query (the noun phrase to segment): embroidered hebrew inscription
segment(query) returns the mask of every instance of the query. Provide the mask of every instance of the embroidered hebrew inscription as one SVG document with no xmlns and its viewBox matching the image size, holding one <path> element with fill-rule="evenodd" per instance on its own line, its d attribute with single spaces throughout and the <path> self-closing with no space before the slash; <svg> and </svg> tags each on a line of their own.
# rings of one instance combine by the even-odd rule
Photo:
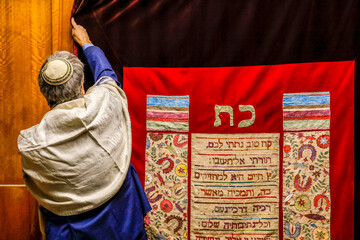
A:
<svg viewBox="0 0 360 240">
<path fill-rule="evenodd" d="M 283 192 L 283 210 L 284 238 L 297 239 L 303 239 L 326 240 L 330 239 L 330 194 L 329 175 L 330 171 L 329 152 L 330 138 L 329 131 L 314 131 L 310 132 L 296 132 L 284 133 Z"/>
<path fill-rule="evenodd" d="M 150 231 L 156 236 L 155 238 L 148 236 L 149 239 L 165 239 L 182 240 L 187 239 L 187 230 L 188 226 L 187 219 L 188 187 L 188 169 L 187 165 L 188 155 L 188 136 L 184 134 L 147 133 L 147 138 L 145 162 L 145 190 L 152 209 L 146 218 L 146 223 L 149 227 Z"/>
<path fill-rule="evenodd" d="M 191 224 L 190 239 L 199 240 L 212 239 L 216 240 L 247 239 L 269 240 L 278 238 L 278 216 L 279 186 L 278 181 L 279 171 L 279 134 L 265 134 L 192 134 L 191 173 Z"/>
</svg>

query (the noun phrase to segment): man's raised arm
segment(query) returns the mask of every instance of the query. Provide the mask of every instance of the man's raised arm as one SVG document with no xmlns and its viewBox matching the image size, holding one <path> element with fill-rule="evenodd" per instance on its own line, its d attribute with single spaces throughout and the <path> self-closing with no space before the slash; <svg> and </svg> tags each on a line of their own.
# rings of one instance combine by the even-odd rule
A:
<svg viewBox="0 0 360 240">
<path fill-rule="evenodd" d="M 72 29 L 72 33 L 74 40 L 82 47 L 85 56 L 92 72 L 94 76 L 94 79 L 97 84 L 101 83 L 96 81 L 105 76 L 108 76 L 115 80 L 117 84 L 121 87 L 121 85 L 115 73 L 105 55 L 102 50 L 98 47 L 93 45 L 85 28 L 75 22 L 74 18 L 71 19 Z"/>
</svg>

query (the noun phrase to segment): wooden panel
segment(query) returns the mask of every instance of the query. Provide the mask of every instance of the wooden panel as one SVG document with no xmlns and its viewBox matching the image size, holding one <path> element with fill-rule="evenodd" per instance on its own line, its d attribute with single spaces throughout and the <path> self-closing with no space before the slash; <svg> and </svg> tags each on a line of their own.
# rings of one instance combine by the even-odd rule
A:
<svg viewBox="0 0 360 240">
<path fill-rule="evenodd" d="M 0 217 L 0 240 L 17 239 L 17 240 L 26 239 L 39 239 L 40 234 L 38 224 L 38 214 L 37 207 L 35 201 L 25 187 L 19 186 L 1 186 L 0 189 Z"/>
<path fill-rule="evenodd" d="M 57 50 L 63 50 L 71 52 L 73 51 L 73 42 L 71 34 L 71 28 L 70 24 L 71 12 L 73 4 L 73 0 L 52 0 L 52 43 L 53 53 Z"/>
<path fill-rule="evenodd" d="M 55 0 L 51 1 L 35 0 L 24 1 L 18 0 L 12 1 L 0 0 L 0 144 L 0 153 L 1 157 L 0 165 L 0 239 L 40 239 L 37 203 L 23 185 L 20 157 L 17 152 L 17 137 L 20 131 L 39 123 L 42 117 L 49 109 L 45 100 L 38 89 L 37 76 L 42 64 L 49 55 L 56 50 L 72 50 L 71 28 L 69 22 L 73 0 Z M 53 6 L 58 13 L 57 18 L 52 17 Z M 52 20 L 58 23 L 58 27 L 52 30 Z M 54 44 L 52 34 L 56 34 Z"/>
<path fill-rule="evenodd" d="M 0 0 L 0 46 L 1 50 L 0 57 L 0 140 L 0 155 L 4 157 L 0 163 L 0 169 L 4 169 L 0 177 L 0 184 L 18 184 L 23 182 L 19 155 L 17 153 L 17 137 L 20 131 L 36 124 L 40 121 L 45 112 L 49 110 L 46 102 L 39 90 L 37 82 L 37 76 L 42 64 L 49 55 L 57 50 L 65 50 L 72 51 L 73 45 L 71 34 L 70 20 L 72 4 L 72 0 L 53 0 L 52 2 L 39 0 L 23 1 L 10 1 Z"/>
<path fill-rule="evenodd" d="M 17 152 L 17 137 L 21 129 L 27 128 L 39 122 L 44 114 L 49 108 L 39 90 L 37 79 L 38 72 L 42 64 L 46 58 L 51 52 L 51 5 L 48 1 L 36 0 L 30 1 L 1 1 L 0 8 L 0 23 L 1 27 L 0 36 L 1 41 L 0 70 L 0 126 L 1 130 L 0 139 L 1 144 L 0 151 L 2 158 L 0 165 L 1 172 L 0 177 L 0 184 L 16 184 L 23 183 L 20 161 L 20 157 Z"/>
</svg>

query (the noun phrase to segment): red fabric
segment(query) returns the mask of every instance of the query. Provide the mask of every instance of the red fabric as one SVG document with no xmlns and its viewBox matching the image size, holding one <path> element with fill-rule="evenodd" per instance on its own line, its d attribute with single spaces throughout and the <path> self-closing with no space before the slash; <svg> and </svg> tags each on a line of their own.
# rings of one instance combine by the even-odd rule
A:
<svg viewBox="0 0 360 240">
<path fill-rule="evenodd" d="M 73 12 L 77 22 L 86 28 L 94 44 L 102 48 L 120 79 L 122 75 L 122 66 L 137 67 L 209 67 L 264 65 L 276 64 L 352 60 L 359 56 L 360 42 L 359 0 L 337 1 L 265 1 L 261 0 L 191 1 L 177 1 L 165 0 L 149 1 L 127 0 L 74 0 Z M 345 161 L 339 171 L 333 169 L 331 177 L 332 185 L 344 186 L 344 191 L 336 194 L 350 195 L 352 197 L 354 189 L 349 191 L 354 182 L 349 178 L 353 175 L 354 155 L 360 157 L 360 148 L 353 149 L 353 135 L 347 130 L 343 136 L 333 139 L 334 132 L 353 125 L 354 121 L 349 116 L 354 114 L 353 104 L 347 101 L 347 106 L 343 105 L 334 109 L 334 100 L 353 97 L 353 84 L 345 91 L 347 84 L 338 79 L 339 89 L 332 91 L 332 132 L 332 146 L 336 140 L 342 150 L 349 147 L 345 155 L 338 154 L 330 161 Z M 291 93 L 319 87 L 309 85 L 307 77 L 297 78 L 293 76 L 277 86 L 264 90 L 270 83 L 259 80 L 254 83 L 244 83 L 252 92 L 242 93 L 241 102 L 252 100 L 249 95 L 281 89 Z M 346 231 L 350 235 L 353 231 L 353 224 L 348 222 L 353 218 L 353 212 L 351 208 L 344 210 L 342 214 L 348 217 L 344 223 L 338 225 L 339 233 L 333 231 L 333 239 L 353 239 L 342 234 Z M 356 74 L 355 89 L 355 105 L 357 109 L 360 104 L 360 94 L 359 74 Z M 357 197 L 355 206 L 359 206 L 360 192 L 360 177 L 357 173 L 355 193 Z M 206 83 L 213 80 L 207 78 L 193 79 L 203 88 L 211 88 Z M 248 129 L 232 129 L 241 132 L 256 130 L 260 123 L 265 121 L 257 118 L 255 125 Z M 274 125 L 267 123 L 266 127 L 270 126 L 279 131 L 280 117 L 276 119 L 270 120 Z M 268 105 L 272 94 L 256 101 L 262 106 Z M 355 124 L 355 144 L 359 145 L 359 124 Z M 90 87 L 92 78 L 91 72 L 87 71 L 85 86 Z M 208 119 L 204 116 L 200 116 L 203 124 L 210 124 L 209 131 L 214 129 Z M 334 125 L 334 116 L 344 122 L 343 125 Z M 360 221 L 356 220 L 357 235 L 360 240 Z M 355 123 L 359 123 L 360 111 L 355 111 Z M 257 115 L 262 114 L 260 110 L 266 107 L 255 106 Z M 218 96 L 225 95 L 236 90 L 230 88 Z M 271 110 L 265 110 L 263 118 L 272 115 Z M 355 220 L 360 218 L 360 207 L 357 207 Z M 280 105 L 274 105 L 272 109 L 279 111 Z M 322 85 L 327 86 L 327 79 L 323 78 Z M 359 173 L 359 164 L 355 162 L 355 169 Z M 261 84 L 260 89 L 255 91 L 256 84 Z M 143 86 L 138 86 L 140 97 Z M 360 71 L 360 65 L 357 63 L 356 72 Z M 155 77 L 144 76 L 150 81 Z M 140 131 L 144 132 L 144 126 L 139 126 Z M 342 203 L 352 205 L 348 200 Z M 150 82 L 143 85 L 149 88 Z M 242 116 L 239 112 L 235 110 L 235 114 Z M 243 117 L 248 118 L 246 111 Z M 167 84 L 159 84 L 163 88 Z M 143 156 L 140 151 L 138 158 Z M 316 72 L 323 72 L 316 68 Z M 340 93 L 336 99 L 336 92 Z M 296 82 L 291 79 L 301 80 Z M 158 84 L 158 80 L 152 84 Z M 189 74 L 184 72 L 184 76 Z M 192 89 L 182 89 L 188 91 Z"/>
<path fill-rule="evenodd" d="M 331 140 L 330 153 L 331 225 L 331 233 L 332 239 L 354 239 L 354 111 L 354 61 L 345 61 L 341 62 L 330 62 L 241 67 L 170 68 L 152 68 L 128 67 L 123 69 L 124 89 L 128 97 L 130 114 L 132 122 L 133 140 L 132 162 L 138 171 L 140 179 L 144 182 L 144 161 L 146 141 L 146 95 L 190 95 L 189 133 L 233 133 L 279 133 L 283 134 L 283 124 L 282 99 L 284 93 L 315 92 L 330 91 L 330 107 L 331 113 L 330 136 Z M 214 127 L 215 116 L 214 105 L 228 105 L 233 107 L 234 113 L 234 126 L 230 127 L 228 114 L 221 115 L 222 125 L 218 127 Z M 237 105 L 251 105 L 255 107 L 256 119 L 252 126 L 244 128 L 236 127 L 240 121 L 251 117 L 249 112 L 240 113 Z M 280 223 L 280 240 L 283 230 Z M 282 178 L 280 178 L 280 194 L 282 187 Z M 282 217 L 280 212 L 280 222 Z"/>
</svg>

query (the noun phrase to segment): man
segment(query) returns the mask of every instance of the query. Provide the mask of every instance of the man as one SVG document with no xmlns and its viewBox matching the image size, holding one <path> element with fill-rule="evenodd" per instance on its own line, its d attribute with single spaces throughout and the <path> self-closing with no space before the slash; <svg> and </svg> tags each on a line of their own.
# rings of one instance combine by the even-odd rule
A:
<svg viewBox="0 0 360 240">
<path fill-rule="evenodd" d="M 92 44 L 85 29 L 71 18 L 73 39 L 82 47 L 88 63 L 94 75 L 95 83 L 85 94 L 83 86 L 84 78 L 83 63 L 74 55 L 67 52 L 58 52 L 48 58 L 41 69 L 38 78 L 40 89 L 52 109 L 45 115 L 39 124 L 22 131 L 18 138 L 18 145 L 26 186 L 40 204 L 40 215 L 45 221 L 44 232 L 47 239 L 141 239 L 146 239 L 143 218 L 151 208 L 134 169 L 130 163 L 131 147 L 131 129 L 126 97 L 114 72 L 102 51 Z"/>
</svg>

